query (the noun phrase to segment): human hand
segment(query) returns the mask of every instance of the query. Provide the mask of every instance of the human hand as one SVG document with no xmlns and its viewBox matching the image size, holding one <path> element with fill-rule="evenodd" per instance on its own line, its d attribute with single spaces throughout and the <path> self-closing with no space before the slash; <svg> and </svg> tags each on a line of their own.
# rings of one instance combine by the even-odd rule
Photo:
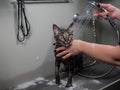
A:
<svg viewBox="0 0 120 90">
<path fill-rule="evenodd" d="M 95 11 L 93 15 L 96 16 L 102 16 L 103 18 L 107 18 L 107 15 L 111 15 L 112 18 L 116 19 L 120 19 L 120 9 L 119 9 L 116 7 L 110 4 L 104 4 L 100 3 L 100 7 L 105 9 L 106 10 L 108 11 L 106 12 L 100 9 L 96 11 Z"/>
<path fill-rule="evenodd" d="M 63 51 L 59 53 L 55 56 L 59 57 L 63 57 L 61 58 L 66 59 L 70 57 L 71 56 L 79 54 L 81 51 L 80 42 L 82 41 L 78 40 L 73 40 L 71 46 L 69 47 L 61 47 L 56 49 L 56 52 Z"/>
</svg>

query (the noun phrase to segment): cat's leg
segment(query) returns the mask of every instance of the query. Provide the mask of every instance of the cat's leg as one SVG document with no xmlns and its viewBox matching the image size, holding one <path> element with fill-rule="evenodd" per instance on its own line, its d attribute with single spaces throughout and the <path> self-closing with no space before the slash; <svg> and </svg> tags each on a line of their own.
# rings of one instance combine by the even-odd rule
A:
<svg viewBox="0 0 120 90">
<path fill-rule="evenodd" d="M 62 72 L 67 72 L 67 68 L 65 63 L 63 61 L 62 64 L 63 62 L 63 66 L 60 70 L 60 74 Z"/>
<path fill-rule="evenodd" d="M 67 82 L 66 87 L 71 87 L 72 86 L 72 82 L 73 72 L 73 64 L 72 66 L 69 62 L 68 67 L 68 73 L 67 71 L 68 74 L 68 78 Z"/>
<path fill-rule="evenodd" d="M 60 69 L 59 71 L 60 67 L 60 62 L 61 64 L 60 60 L 57 60 L 56 58 L 55 63 L 55 80 L 56 84 L 58 84 L 59 86 L 60 82 Z"/>
</svg>

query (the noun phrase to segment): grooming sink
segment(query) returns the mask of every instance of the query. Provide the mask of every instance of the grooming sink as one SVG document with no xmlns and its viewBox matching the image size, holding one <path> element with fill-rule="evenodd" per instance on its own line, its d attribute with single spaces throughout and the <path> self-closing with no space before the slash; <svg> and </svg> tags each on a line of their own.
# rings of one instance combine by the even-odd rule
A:
<svg viewBox="0 0 120 90">
<path fill-rule="evenodd" d="M 103 79 L 94 79 L 86 78 L 78 76 L 74 76 L 73 81 L 73 87 L 67 88 L 65 88 L 66 80 L 65 78 L 61 79 L 61 85 L 59 85 L 59 86 L 55 84 L 55 81 L 53 76 L 51 76 L 48 78 L 42 81 L 39 81 L 38 84 L 31 86 L 25 89 L 11 89 L 14 90 L 120 90 L 120 79 L 117 78 L 120 78 L 120 75 L 116 76 L 115 78 Z"/>
<path fill-rule="evenodd" d="M 120 90 L 120 71 L 116 68 L 106 77 L 97 79 L 82 77 L 83 76 L 74 75 L 73 80 L 73 87 L 67 88 L 65 87 L 67 80 L 66 76 L 64 74 L 61 78 L 61 85 L 57 86 L 59 85 L 56 85 L 55 81 L 54 74 L 49 76 L 50 77 L 43 78 L 45 77 L 39 77 L 34 80 L 18 85 L 18 88 L 16 85 L 16 89 L 11 89 L 14 90 Z M 100 68 L 103 67 L 103 65 L 100 65 L 98 68 L 102 69 Z M 92 72 L 90 71 L 90 69 L 88 73 Z M 19 86 L 23 86 L 23 87 L 19 87 Z M 24 87 L 28 87 L 26 88 L 22 88 Z M 28 85 L 30 86 L 25 86 Z"/>
</svg>

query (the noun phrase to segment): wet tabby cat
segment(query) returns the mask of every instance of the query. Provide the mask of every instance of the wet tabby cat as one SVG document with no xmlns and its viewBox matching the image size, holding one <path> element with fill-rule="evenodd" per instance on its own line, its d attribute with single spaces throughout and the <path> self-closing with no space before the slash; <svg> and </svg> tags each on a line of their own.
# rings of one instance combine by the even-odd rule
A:
<svg viewBox="0 0 120 90">
<path fill-rule="evenodd" d="M 59 52 L 55 52 L 55 78 L 56 84 L 58 84 L 59 86 L 60 82 L 60 72 L 62 72 L 62 71 L 67 73 L 68 77 L 68 78 L 67 82 L 66 87 L 71 87 L 72 85 L 72 80 L 73 74 L 82 68 L 82 60 L 79 59 L 82 59 L 82 56 L 80 55 L 73 56 L 69 58 L 67 59 L 69 60 L 64 60 L 61 58 L 56 57 L 56 54 Z M 55 45 L 55 49 L 62 46 L 69 47 L 71 44 L 72 39 L 73 41 L 73 32 L 72 28 L 73 24 L 72 22 L 67 29 L 60 28 L 55 24 L 53 24 L 53 29 L 55 42 L 54 45 Z M 65 68 L 60 70 L 60 66 L 61 62 L 64 66 L 64 67 Z"/>
</svg>

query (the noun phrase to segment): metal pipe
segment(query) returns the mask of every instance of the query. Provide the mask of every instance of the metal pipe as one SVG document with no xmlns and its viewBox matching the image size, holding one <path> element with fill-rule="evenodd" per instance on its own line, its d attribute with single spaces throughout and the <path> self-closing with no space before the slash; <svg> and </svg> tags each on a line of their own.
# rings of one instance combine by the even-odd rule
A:
<svg viewBox="0 0 120 90">
<path fill-rule="evenodd" d="M 30 4 L 31 4 L 34 3 L 32 4 L 39 3 L 69 3 L 69 0 L 25 0 L 25 3 Z"/>
<path fill-rule="evenodd" d="M 52 3 L 69 3 L 71 1 L 67 0 L 24 0 L 24 3 L 27 4 L 39 4 Z M 16 3 L 16 1 L 11 2 L 14 3 Z"/>
</svg>

